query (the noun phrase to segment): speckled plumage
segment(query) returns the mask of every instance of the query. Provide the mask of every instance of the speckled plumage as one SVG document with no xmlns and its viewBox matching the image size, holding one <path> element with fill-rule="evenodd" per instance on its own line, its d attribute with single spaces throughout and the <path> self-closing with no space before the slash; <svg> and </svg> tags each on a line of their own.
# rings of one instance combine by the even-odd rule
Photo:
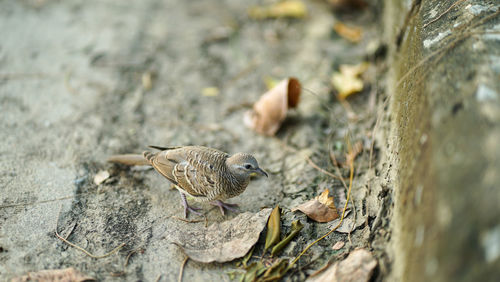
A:
<svg viewBox="0 0 500 282">
<path fill-rule="evenodd" d="M 133 164 L 132 158 L 136 162 L 142 164 L 149 163 L 157 171 L 174 184 L 181 193 L 191 196 L 197 201 L 201 202 L 210 201 L 215 201 L 223 214 L 222 204 L 224 208 L 229 208 L 226 203 L 220 202 L 226 199 L 234 197 L 242 193 L 248 185 L 251 173 L 259 173 L 267 176 L 267 173 L 260 169 L 257 162 L 253 156 L 245 153 L 238 153 L 231 156 L 225 153 L 215 149 L 199 146 L 162 147 L 150 146 L 161 151 L 155 153 L 147 151 L 143 153 L 143 158 L 142 160 L 135 155 L 122 155 L 109 157 L 108 161 L 121 163 L 129 165 Z M 183 197 L 183 203 L 187 209 L 191 209 L 185 201 L 185 197 Z"/>
</svg>

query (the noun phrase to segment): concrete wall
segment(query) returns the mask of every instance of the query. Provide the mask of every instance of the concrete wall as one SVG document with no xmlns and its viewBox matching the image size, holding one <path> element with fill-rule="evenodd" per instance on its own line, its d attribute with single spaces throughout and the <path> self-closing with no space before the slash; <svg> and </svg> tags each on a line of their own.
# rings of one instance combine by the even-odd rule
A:
<svg viewBox="0 0 500 282">
<path fill-rule="evenodd" d="M 392 170 L 395 200 L 392 243 L 394 259 L 392 280 L 403 281 L 493 281 L 500 277 L 500 36 L 500 4 L 496 1 L 467 1 L 443 0 L 402 1 L 386 1 L 385 13 L 385 38 L 390 44 L 391 72 L 389 79 L 391 122 L 391 132 L 387 140 L 390 148 L 389 157 L 396 166 Z"/>
</svg>

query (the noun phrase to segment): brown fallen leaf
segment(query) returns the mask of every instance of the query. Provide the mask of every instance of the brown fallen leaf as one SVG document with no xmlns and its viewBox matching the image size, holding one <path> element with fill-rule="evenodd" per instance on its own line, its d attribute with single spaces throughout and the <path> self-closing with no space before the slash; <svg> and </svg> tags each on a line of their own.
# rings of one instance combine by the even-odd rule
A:
<svg viewBox="0 0 500 282">
<path fill-rule="evenodd" d="M 64 269 L 43 270 L 36 272 L 30 272 L 26 275 L 21 276 L 13 278 L 11 282 L 37 281 L 43 282 L 44 281 L 58 282 L 69 281 L 73 281 L 77 282 L 84 281 L 96 281 L 96 279 L 85 275 L 78 271 L 73 268 L 68 268 Z"/>
<path fill-rule="evenodd" d="M 259 133 L 271 136 L 277 132 L 286 115 L 289 108 L 294 108 L 298 106 L 301 90 L 301 86 L 299 81 L 294 78 L 291 78 L 280 81 L 276 86 L 265 93 L 261 97 L 253 106 L 252 110 L 245 113 L 244 120 L 245 125 Z"/>
<path fill-rule="evenodd" d="M 362 74 L 367 70 L 369 64 L 365 62 L 357 65 L 341 65 L 339 68 L 339 72 L 336 72 L 332 75 L 331 82 L 338 92 L 338 99 L 343 100 L 352 94 L 359 92 L 363 89 L 363 81 L 358 77 Z"/>
<path fill-rule="evenodd" d="M 182 230 L 177 230 L 172 236 L 172 242 L 180 247 L 189 258 L 196 261 L 206 263 L 215 262 L 227 262 L 245 256 L 252 247 L 257 241 L 266 224 L 272 209 L 266 208 L 255 214 L 247 212 L 239 214 L 238 216 L 230 220 L 219 223 L 215 223 L 208 227 L 203 227 L 190 225 L 186 225 Z"/>
<path fill-rule="evenodd" d="M 328 222 L 333 220 L 339 217 L 335 206 L 333 201 L 333 197 L 328 197 L 330 191 L 326 190 L 318 196 L 313 199 L 298 206 L 291 211 L 299 210 L 304 213 L 310 218 L 318 222 Z"/>
<path fill-rule="evenodd" d="M 318 275 L 307 279 L 306 282 L 326 282 L 355 281 L 364 282 L 369 281 L 378 262 L 375 260 L 370 252 L 364 249 L 356 249 L 348 255 L 348 257 L 342 261 L 337 262 Z"/>
<path fill-rule="evenodd" d="M 336 22 L 333 27 L 334 30 L 342 37 L 354 43 L 359 43 L 362 37 L 362 29 L 358 27 L 356 27 L 348 26 L 340 22 Z"/>
<path fill-rule="evenodd" d="M 283 1 L 269 5 L 265 6 L 258 6 L 250 8 L 248 12 L 249 17 L 257 20 L 269 18 L 304 18 L 307 14 L 307 9 L 302 1 L 292 0 L 287 1 Z"/>
</svg>

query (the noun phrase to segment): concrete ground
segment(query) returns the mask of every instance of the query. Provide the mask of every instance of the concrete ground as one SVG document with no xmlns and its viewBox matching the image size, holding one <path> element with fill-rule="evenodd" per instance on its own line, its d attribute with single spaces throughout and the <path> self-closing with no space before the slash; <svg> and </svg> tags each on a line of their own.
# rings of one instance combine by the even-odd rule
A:
<svg viewBox="0 0 500 282">
<path fill-rule="evenodd" d="M 106 163 L 107 156 L 119 153 L 142 152 L 149 145 L 205 145 L 231 153 L 240 151 L 252 153 L 270 174 L 269 179 L 255 179 L 243 195 L 229 201 L 239 204 L 242 211 L 257 212 L 262 208 L 279 205 L 284 208 L 283 229 L 288 230 L 293 219 L 300 218 L 306 227 L 283 255 L 294 258 L 304 246 L 329 230 L 329 225 L 314 223 L 298 212 L 291 213 L 290 209 L 315 196 L 325 188 L 343 191 L 342 185 L 312 167 L 303 157 L 308 156 L 323 168 L 333 172 L 328 156 L 329 144 L 343 144 L 345 133 L 350 129 L 353 139 L 368 141 L 374 121 L 374 109 L 365 112 L 365 104 L 377 91 L 375 85 L 352 100 L 352 106 L 367 127 L 357 127 L 347 121 L 345 108 L 332 97 L 329 75 L 342 63 L 358 63 L 372 54 L 377 43 L 376 13 L 365 11 L 342 19 L 365 27 L 361 44 L 352 44 L 337 36 L 331 29 L 337 17 L 323 1 L 306 1 L 309 16 L 304 19 L 252 20 L 247 15 L 247 8 L 263 1 L 175 1 L 171 0 L 119 1 L 76 1 L 26 0 L 0 2 L 0 156 L 0 279 L 5 280 L 32 271 L 70 267 L 101 280 L 152 280 L 171 281 L 177 279 L 184 254 L 168 240 L 171 233 L 189 224 L 173 217 L 183 215 L 179 197 L 164 178 L 153 171 L 134 170 Z M 343 256 L 356 247 L 369 247 L 380 260 L 379 278 L 384 276 L 384 243 L 376 244 L 371 228 L 374 218 L 380 219 L 381 185 L 367 185 L 377 180 L 374 166 L 368 165 L 369 156 L 366 152 L 353 189 L 357 229 L 351 235 L 336 233 L 312 249 L 290 279 L 301 280 L 334 256 Z M 253 102 L 266 90 L 263 81 L 267 76 L 279 79 L 296 76 L 309 91 L 303 91 L 300 107 L 291 116 L 275 138 L 259 136 L 245 127 L 242 122 L 246 104 Z M 205 281 L 228 280 L 227 271 L 236 269 L 235 263 L 203 264 L 189 261 L 184 272 L 185 281 Z M 124 243 L 119 252 L 101 259 L 92 258 L 55 237 L 56 226 L 61 235 L 94 254 L 101 255 Z M 226 220 L 210 205 L 201 205 L 207 214 L 209 223 Z M 92 178 L 101 170 L 109 170 L 111 177 L 101 185 L 95 185 Z M 349 243 L 342 251 L 332 251 L 331 246 L 340 239 Z M 218 96 L 202 96 L 205 87 L 218 87 Z M 296 150 L 290 151 L 283 146 L 283 141 Z M 114 274 L 123 270 L 126 259 L 125 273 L 120 276 Z M 131 251 L 141 249 L 128 258 Z"/>
</svg>

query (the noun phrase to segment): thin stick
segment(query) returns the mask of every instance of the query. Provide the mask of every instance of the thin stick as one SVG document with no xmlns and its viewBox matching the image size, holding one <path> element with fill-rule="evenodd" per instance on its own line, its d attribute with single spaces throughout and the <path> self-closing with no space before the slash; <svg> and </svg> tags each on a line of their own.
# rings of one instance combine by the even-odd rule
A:
<svg viewBox="0 0 500 282">
<path fill-rule="evenodd" d="M 189 223 L 196 223 L 201 222 L 205 220 L 206 220 L 206 218 L 204 219 L 194 220 L 190 220 L 182 218 L 176 216 L 172 216 L 172 218 L 182 221 Z"/>
<path fill-rule="evenodd" d="M 315 169 L 319 171 L 324 174 L 336 179 L 339 179 L 339 177 L 325 170 L 320 167 L 315 163 L 311 160 L 309 156 L 303 156 L 304 160 L 305 160 Z M 298 153 L 298 150 L 288 145 L 284 142 L 281 140 L 277 138 L 274 139 L 278 141 L 278 142 L 282 144 L 284 148 L 295 153 Z"/>
<path fill-rule="evenodd" d="M 327 262 L 324 266 L 319 269 L 309 276 L 309 277 L 313 277 L 317 275 L 323 271 L 327 268 L 332 265 L 332 262 Z"/>
<path fill-rule="evenodd" d="M 125 261 L 121 272 L 115 273 L 110 274 L 113 276 L 121 276 L 125 274 L 127 265 L 128 265 L 129 260 L 131 256 L 135 253 L 143 250 L 142 248 L 138 248 L 129 252 L 129 254 L 127 256 Z"/>
<path fill-rule="evenodd" d="M 190 257 L 186 256 L 182 264 L 181 265 L 179 273 L 178 282 L 182 282 L 184 268 L 187 263 L 187 262 L 189 258 Z"/>
<path fill-rule="evenodd" d="M 423 28 L 425 28 L 429 25 L 435 22 L 441 18 L 441 17 L 447 13 L 454 7 L 460 3 L 468 0 L 458 0 L 453 4 L 445 11 L 438 16 L 434 18 L 434 19 L 427 23 L 423 25 Z"/>
<path fill-rule="evenodd" d="M 2 205 L 1 204 L 0 209 L 13 207 L 24 206 L 39 204 L 46 203 L 63 200 L 72 199 L 76 196 L 74 195 L 70 196 L 68 196 L 60 198 L 54 199 L 45 200 L 31 203 L 21 203 Z M 88 193 L 79 193 L 81 194 L 76 194 L 79 195 L 90 194 Z"/>
<path fill-rule="evenodd" d="M 89 252 L 83 248 L 75 244 L 70 242 L 61 236 L 59 234 L 57 230 L 58 230 L 58 226 L 59 216 L 61 211 L 62 205 L 61 206 L 56 220 L 55 233 L 56 237 L 58 238 L 67 244 L 83 252 L 87 255 L 93 258 L 98 259 L 107 257 L 119 251 L 119 250 L 127 244 L 123 243 L 121 244 L 111 251 L 103 255 L 94 255 Z"/>
</svg>

